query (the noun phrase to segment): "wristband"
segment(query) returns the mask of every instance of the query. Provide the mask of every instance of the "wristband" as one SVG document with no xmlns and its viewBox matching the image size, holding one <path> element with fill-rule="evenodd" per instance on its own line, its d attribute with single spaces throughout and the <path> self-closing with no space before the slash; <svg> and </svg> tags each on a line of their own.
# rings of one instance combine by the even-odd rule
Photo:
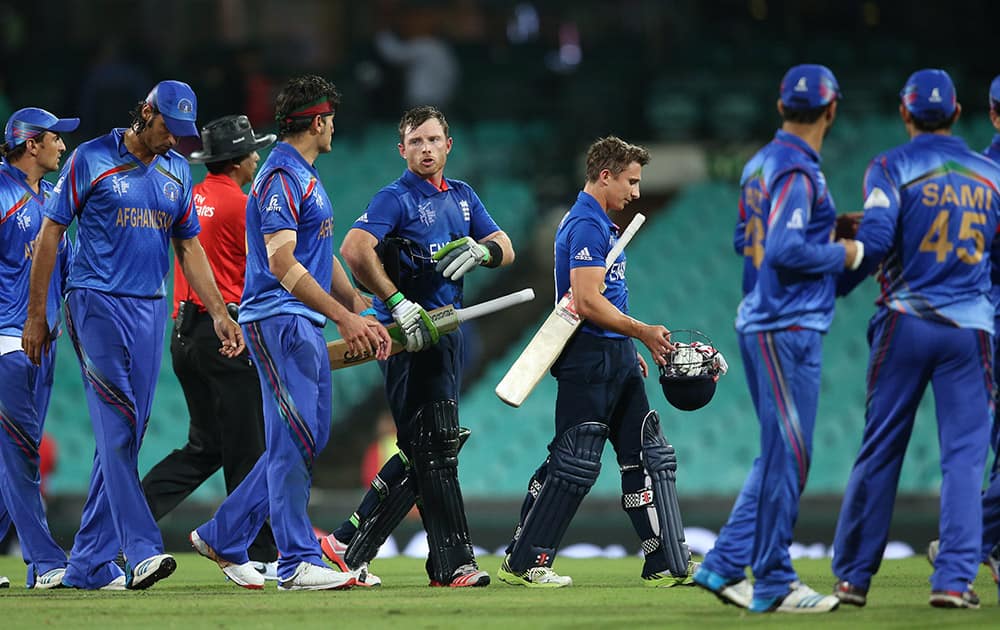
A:
<svg viewBox="0 0 1000 630">
<path fill-rule="evenodd" d="M 850 268 L 851 271 L 857 270 L 859 268 L 864 257 L 864 243 L 860 241 L 855 241 L 857 248 L 857 252 L 854 260 Z"/>
<path fill-rule="evenodd" d="M 503 250 L 499 244 L 492 240 L 482 243 L 489 253 L 490 257 L 489 261 L 482 265 L 488 268 L 496 268 L 502 263 L 503 257 Z"/>
<path fill-rule="evenodd" d="M 405 299 L 401 292 L 397 291 L 386 299 L 385 302 L 386 306 L 390 309 L 394 308 L 398 304 Z"/>
<path fill-rule="evenodd" d="M 359 313 L 359 316 L 362 317 L 371 316 L 375 316 L 376 312 L 374 308 L 370 307 L 369 307 Z"/>
</svg>

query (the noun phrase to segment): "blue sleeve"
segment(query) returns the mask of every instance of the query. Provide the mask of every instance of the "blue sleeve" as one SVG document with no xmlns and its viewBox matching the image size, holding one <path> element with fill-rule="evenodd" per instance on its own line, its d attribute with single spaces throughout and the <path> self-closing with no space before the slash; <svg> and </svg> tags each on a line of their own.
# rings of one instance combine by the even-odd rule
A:
<svg viewBox="0 0 1000 630">
<path fill-rule="evenodd" d="M 298 216 L 302 195 L 301 189 L 297 181 L 287 173 L 281 170 L 275 170 L 261 188 L 256 209 L 260 216 L 261 233 L 266 234 L 272 234 L 282 230 L 289 230 L 298 231 Z"/>
<path fill-rule="evenodd" d="M 188 239 L 192 238 L 198 235 L 201 231 L 200 225 L 190 189 L 188 186 L 185 195 L 184 212 L 177 222 L 172 227 L 171 235 L 173 238 Z"/>
<path fill-rule="evenodd" d="M 501 229 L 489 214 L 481 200 L 475 192 L 475 191 L 467 187 L 470 205 L 470 236 L 477 241 Z"/>
<path fill-rule="evenodd" d="M 864 242 L 864 258 L 859 269 L 844 274 L 838 281 L 837 295 L 846 295 L 869 275 L 875 271 L 891 248 L 895 240 L 900 208 L 900 197 L 899 192 L 888 171 L 886 159 L 880 155 L 872 161 L 866 171 L 863 185 L 864 203 L 864 213 L 855 240 Z"/>
<path fill-rule="evenodd" d="M 373 197 L 366 210 L 355 222 L 351 227 L 361 229 L 373 235 L 378 241 L 382 241 L 386 236 L 394 232 L 401 223 L 403 213 L 400 201 L 396 196 L 387 190 L 382 190 Z"/>
<path fill-rule="evenodd" d="M 80 149 L 76 149 L 66 162 L 51 194 L 46 201 L 43 211 L 44 216 L 59 224 L 68 226 L 79 213 L 83 206 L 90 191 L 91 179 L 88 162 L 81 154 Z"/>
<path fill-rule="evenodd" d="M 738 220 L 735 227 L 733 239 L 733 244 L 735 253 L 740 256 L 744 256 L 746 221 L 746 215 L 743 197 L 741 192 L 739 203 L 739 209 Z"/>
<path fill-rule="evenodd" d="M 567 244 L 570 258 L 569 263 L 569 269 L 583 267 L 605 267 L 606 257 L 610 251 L 609 238 L 594 221 L 579 220 L 571 223 L 567 228 Z"/>
<path fill-rule="evenodd" d="M 791 171 L 776 178 L 773 190 L 779 191 L 768 222 L 767 237 L 764 258 L 773 268 L 812 274 L 836 272 L 843 268 L 845 253 L 843 245 L 828 242 L 820 243 L 810 242 L 807 238 L 814 196 L 815 186 L 806 174 L 800 171 Z"/>
</svg>

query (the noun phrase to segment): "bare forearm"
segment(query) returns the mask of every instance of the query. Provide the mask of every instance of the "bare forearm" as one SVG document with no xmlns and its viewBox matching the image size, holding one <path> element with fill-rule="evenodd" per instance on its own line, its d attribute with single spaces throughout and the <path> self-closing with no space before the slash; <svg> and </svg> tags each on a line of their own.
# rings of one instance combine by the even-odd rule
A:
<svg viewBox="0 0 1000 630">
<path fill-rule="evenodd" d="M 356 278 L 377 296 L 383 300 L 393 294 L 398 290 L 383 268 L 382 262 L 375 251 L 375 247 L 378 242 L 375 237 L 362 230 L 352 229 L 345 239 L 340 251 L 347 265 Z"/>
<path fill-rule="evenodd" d="M 45 218 L 32 253 L 32 262 L 29 279 L 29 298 L 27 316 L 39 318 L 44 320 L 46 316 L 47 295 L 58 252 L 58 244 L 67 227 L 51 221 Z"/>
<path fill-rule="evenodd" d="M 577 312 L 582 318 L 599 327 L 606 330 L 638 339 L 645 324 L 623 313 L 601 294 L 597 293 L 594 295 L 574 296 L 574 302 Z"/>
<path fill-rule="evenodd" d="M 355 313 L 359 313 L 370 306 L 370 300 L 361 295 L 359 291 L 352 285 L 345 271 L 339 261 L 335 258 L 334 260 L 330 294 L 341 304 L 350 310 Z"/>
</svg>

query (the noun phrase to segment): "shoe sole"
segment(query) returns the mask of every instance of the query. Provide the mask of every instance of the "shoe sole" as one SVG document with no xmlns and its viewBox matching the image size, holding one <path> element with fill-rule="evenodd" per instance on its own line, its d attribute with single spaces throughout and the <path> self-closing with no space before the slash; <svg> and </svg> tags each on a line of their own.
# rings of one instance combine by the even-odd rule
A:
<svg viewBox="0 0 1000 630">
<path fill-rule="evenodd" d="M 325 558 L 330 562 L 336 565 L 341 572 L 350 572 L 350 570 L 340 556 L 327 541 L 326 537 L 321 538 L 321 549 Z"/>
<path fill-rule="evenodd" d="M 572 583 L 567 584 L 551 583 L 533 583 L 518 577 L 511 573 L 498 571 L 497 577 L 500 581 L 513 586 L 518 586 L 528 588 L 542 589 L 561 588 L 571 586 Z"/>
<path fill-rule="evenodd" d="M 355 578 L 350 578 L 349 580 L 342 584 L 334 586 L 323 585 L 295 586 L 285 587 L 279 583 L 278 588 L 279 591 L 287 592 L 294 591 L 311 591 L 334 590 L 346 590 L 358 584 Z"/>
<path fill-rule="evenodd" d="M 163 560 L 155 571 L 145 577 L 141 583 L 137 584 L 133 581 L 131 585 L 126 585 L 127 590 L 145 590 L 152 586 L 157 582 L 170 576 L 176 569 L 176 561 L 173 557 L 168 557 Z"/>
<path fill-rule="evenodd" d="M 974 604 L 966 600 L 960 596 L 955 596 L 943 593 L 939 594 L 933 594 L 930 596 L 929 603 L 932 607 L 958 609 L 962 608 L 973 609 L 979 609 L 981 604 Z"/>
<path fill-rule="evenodd" d="M 722 594 L 722 590 L 717 591 L 706 585 L 700 583 L 692 579 L 692 585 L 702 589 L 712 594 L 723 603 L 727 605 L 731 605 L 740 608 L 745 609 L 749 608 L 749 604 L 745 605 L 730 599 Z M 724 591 L 727 587 L 723 587 Z"/>
</svg>

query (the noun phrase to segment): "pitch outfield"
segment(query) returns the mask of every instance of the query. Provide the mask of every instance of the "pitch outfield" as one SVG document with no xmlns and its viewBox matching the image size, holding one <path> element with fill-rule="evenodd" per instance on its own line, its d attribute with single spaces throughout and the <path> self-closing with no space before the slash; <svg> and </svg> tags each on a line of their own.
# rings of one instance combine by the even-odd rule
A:
<svg viewBox="0 0 1000 630">
<path fill-rule="evenodd" d="M 986 569 L 981 570 L 976 584 L 984 606 L 979 610 L 938 610 L 927 606 L 929 565 L 922 558 L 885 562 L 866 609 L 847 607 L 826 615 L 749 615 L 696 588 L 648 589 L 637 583 L 638 559 L 558 560 L 556 569 L 575 578 L 575 586 L 556 590 L 529 590 L 496 583 L 484 589 L 431 589 L 423 576 L 422 561 L 410 559 L 378 560 L 374 568 L 388 586 L 372 590 L 356 588 L 346 592 L 278 593 L 272 581 L 263 592 L 244 591 L 226 582 L 214 564 L 193 554 L 179 554 L 176 574 L 145 592 L 92 593 L 69 590 L 34 592 L 23 589 L 23 563 L 8 556 L 0 557 L 0 574 L 10 576 L 13 587 L 0 591 L 0 628 L 70 627 L 75 628 L 284 628 L 337 627 L 361 630 L 372 628 L 507 628 L 618 628 L 634 630 L 657 627 L 692 629 L 770 626 L 785 628 L 816 626 L 836 628 L 1000 628 L 996 589 Z M 804 581 L 824 593 L 832 586 L 828 560 L 806 560 L 795 563 Z M 500 559 L 487 556 L 481 564 L 494 575 Z"/>
</svg>

